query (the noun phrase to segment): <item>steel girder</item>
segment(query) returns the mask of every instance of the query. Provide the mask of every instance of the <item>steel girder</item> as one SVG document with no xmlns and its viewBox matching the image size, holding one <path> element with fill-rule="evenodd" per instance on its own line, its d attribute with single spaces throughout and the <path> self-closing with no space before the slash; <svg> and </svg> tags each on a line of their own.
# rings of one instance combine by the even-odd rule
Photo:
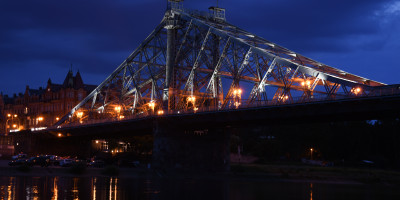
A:
<svg viewBox="0 0 400 200">
<path fill-rule="evenodd" d="M 56 124 L 58 126 L 65 122 L 80 121 L 74 113 L 83 111 L 85 120 L 96 119 L 116 119 L 131 116 L 138 117 L 156 113 L 158 111 L 171 113 L 191 111 L 232 109 L 246 106 L 256 106 L 276 104 L 306 102 L 311 99 L 318 98 L 325 98 L 334 99 L 340 96 L 353 96 L 371 93 L 374 86 L 380 86 L 384 84 L 351 74 L 335 68 L 328 66 L 296 53 L 209 15 L 204 15 L 181 9 L 170 9 L 161 22 L 136 50 L 93 91 Z M 173 56 L 168 62 L 172 62 L 173 68 L 166 70 L 168 54 Z M 174 37 L 167 37 L 168 33 L 167 29 L 175 29 Z M 168 97 L 169 104 L 167 108 L 161 103 Z M 166 87 L 166 75 L 171 76 Z M 168 38 L 173 38 L 173 42 L 167 43 Z"/>
</svg>

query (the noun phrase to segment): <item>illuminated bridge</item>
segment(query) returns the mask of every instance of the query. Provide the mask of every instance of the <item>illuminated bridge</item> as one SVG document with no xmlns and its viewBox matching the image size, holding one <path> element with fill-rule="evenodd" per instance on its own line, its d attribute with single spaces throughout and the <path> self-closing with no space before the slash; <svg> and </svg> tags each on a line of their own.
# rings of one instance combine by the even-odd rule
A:
<svg viewBox="0 0 400 200">
<path fill-rule="evenodd" d="M 399 100 L 399 85 L 387 85 L 334 68 L 299 54 L 237 27 L 227 22 L 224 9 L 217 7 L 210 7 L 208 13 L 184 9 L 181 0 L 170 0 L 164 17 L 160 23 L 142 43 L 93 91 L 52 127 L 43 132 L 56 136 L 87 136 L 91 138 L 100 138 L 108 135 L 131 134 L 142 132 L 151 132 L 155 136 L 153 156 L 157 158 L 167 157 L 172 166 L 174 161 L 173 156 L 168 157 L 166 152 L 179 152 L 175 147 L 179 143 L 187 143 L 199 151 L 208 152 L 224 152 L 209 161 L 219 163 L 224 169 L 229 163 L 226 155 L 229 151 L 229 128 L 235 125 L 242 126 L 260 123 L 273 123 L 291 120 L 329 120 L 359 118 L 372 119 L 387 116 L 396 116 L 400 113 Z M 197 137 L 207 135 L 218 139 L 205 139 L 206 143 L 215 143 L 204 147 Z M 190 139 L 182 139 L 185 135 Z"/>
</svg>

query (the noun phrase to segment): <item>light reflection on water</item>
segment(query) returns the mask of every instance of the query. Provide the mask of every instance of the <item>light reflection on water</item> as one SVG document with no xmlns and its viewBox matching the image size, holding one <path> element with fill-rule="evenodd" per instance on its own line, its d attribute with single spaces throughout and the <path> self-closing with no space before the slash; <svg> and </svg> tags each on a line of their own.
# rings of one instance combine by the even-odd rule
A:
<svg viewBox="0 0 400 200">
<path fill-rule="evenodd" d="M 400 193 L 398 188 L 381 185 L 374 185 L 362 184 L 358 185 L 350 184 L 335 184 L 308 182 L 289 182 L 258 180 L 249 181 L 237 180 L 215 180 L 177 179 L 139 178 L 92 177 L 0 177 L 0 200 L 29 199 L 27 200 L 44 199 L 50 199 L 54 200 L 65 199 L 107 199 L 111 200 L 122 199 L 149 199 L 153 200 L 180 199 L 227 199 L 231 200 L 250 199 L 306 199 L 308 200 L 319 199 L 400 199 Z"/>
</svg>

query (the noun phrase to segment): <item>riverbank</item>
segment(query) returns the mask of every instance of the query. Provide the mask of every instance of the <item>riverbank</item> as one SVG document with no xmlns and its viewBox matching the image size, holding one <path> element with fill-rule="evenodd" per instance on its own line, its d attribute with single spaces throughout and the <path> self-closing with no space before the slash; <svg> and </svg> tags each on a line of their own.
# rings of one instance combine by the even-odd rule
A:
<svg viewBox="0 0 400 200">
<path fill-rule="evenodd" d="M 46 167 L 35 166 L 26 168 L 22 167 L 12 167 L 8 166 L 8 161 L 0 161 L 0 176 L 54 176 L 87 177 L 113 176 L 120 177 L 138 178 L 151 177 L 155 178 L 186 179 L 203 179 L 218 180 L 275 181 L 304 182 L 315 182 L 337 184 L 382 184 L 395 187 L 400 187 L 400 172 L 396 171 L 385 170 L 364 168 L 324 167 L 311 166 L 305 165 L 296 165 L 272 164 L 268 165 L 246 164 L 232 164 L 230 172 L 218 173 L 220 172 L 199 172 L 177 171 L 155 170 L 143 167 L 133 168 L 120 168 L 116 167 L 94 168 L 85 167 L 76 169 L 76 168 L 54 166 Z"/>
</svg>

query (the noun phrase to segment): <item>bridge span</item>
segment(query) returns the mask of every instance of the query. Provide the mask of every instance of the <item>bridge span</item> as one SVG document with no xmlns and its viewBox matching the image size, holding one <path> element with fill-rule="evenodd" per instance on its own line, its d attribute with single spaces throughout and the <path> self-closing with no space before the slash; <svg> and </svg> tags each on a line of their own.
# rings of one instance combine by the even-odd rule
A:
<svg viewBox="0 0 400 200">
<path fill-rule="evenodd" d="M 45 153 L 41 149 L 50 152 L 64 145 L 66 152 L 89 154 L 92 142 L 101 139 L 122 139 L 127 137 L 148 135 L 153 138 L 153 148 L 152 152 L 153 166 L 161 168 L 173 169 L 177 167 L 223 170 L 229 170 L 230 138 L 231 134 L 237 129 L 261 126 L 271 126 L 291 124 L 326 122 L 396 118 L 400 117 L 400 95 L 387 95 L 370 97 L 325 101 L 319 101 L 295 104 L 279 105 L 218 111 L 207 111 L 195 113 L 178 113 L 160 115 L 156 114 L 140 118 L 118 120 L 96 123 L 81 124 L 74 126 L 57 127 L 34 132 L 28 131 L 18 133 L 15 142 L 26 145 L 19 145 L 19 151 L 29 152 L 35 149 L 40 153 Z M 52 145 L 56 145 L 52 148 L 48 148 Z M 47 147 L 42 148 L 37 146 Z"/>
<path fill-rule="evenodd" d="M 209 13 L 185 9 L 182 0 L 168 0 L 168 7 L 161 22 L 139 46 L 101 83 L 85 98 L 75 106 L 52 127 L 39 131 L 22 131 L 15 134 L 18 151 L 31 151 L 42 152 L 61 149 L 78 154 L 90 154 L 90 148 L 97 139 L 118 138 L 146 135 L 153 138 L 153 167 L 176 168 L 182 167 L 221 170 L 229 170 L 229 138 L 235 128 L 267 125 L 370 119 L 376 119 L 400 116 L 400 92 L 399 85 L 388 85 L 329 66 L 297 53 L 226 22 L 225 9 L 211 6 Z"/>
</svg>

